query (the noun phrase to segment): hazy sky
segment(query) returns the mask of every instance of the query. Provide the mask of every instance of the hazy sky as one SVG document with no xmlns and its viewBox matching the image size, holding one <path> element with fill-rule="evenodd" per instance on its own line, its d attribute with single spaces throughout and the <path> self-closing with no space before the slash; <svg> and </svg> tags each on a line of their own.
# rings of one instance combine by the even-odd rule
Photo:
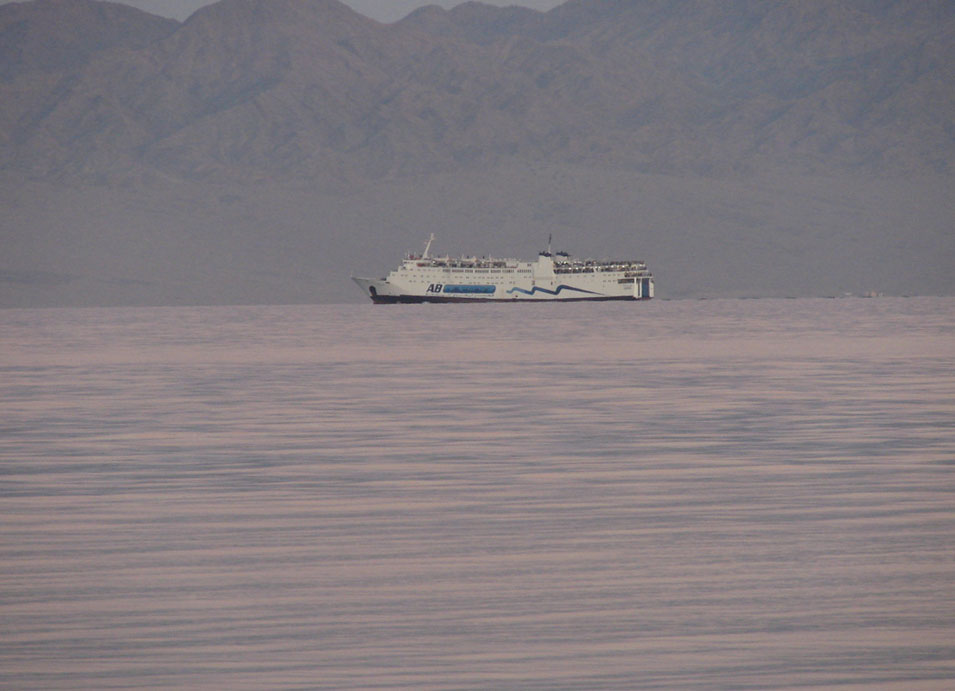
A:
<svg viewBox="0 0 955 691">
<path fill-rule="evenodd" d="M 438 5 L 451 8 L 465 0 L 342 0 L 347 4 L 366 15 L 383 22 L 397 21 L 415 8 L 426 5 Z M 184 20 L 198 8 L 210 4 L 216 0 L 115 0 L 147 11 L 152 13 Z M 486 3 L 500 6 L 519 5 L 541 10 L 546 10 L 561 4 L 566 0 L 481 0 Z M 0 0 L 0 4 L 6 4 L 11 0 Z"/>
</svg>

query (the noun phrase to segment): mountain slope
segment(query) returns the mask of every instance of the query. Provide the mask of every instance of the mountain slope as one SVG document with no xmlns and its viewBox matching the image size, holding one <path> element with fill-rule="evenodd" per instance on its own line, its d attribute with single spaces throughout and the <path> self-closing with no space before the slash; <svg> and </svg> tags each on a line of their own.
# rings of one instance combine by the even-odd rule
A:
<svg viewBox="0 0 955 691">
<path fill-rule="evenodd" d="M 174 32 L 179 25 L 176 21 L 159 18 L 123 5 L 92 0 L 39 0 L 35 2 L 0 5 L 0 143 L 3 149 L 0 159 L 7 168 L 23 169 L 21 156 L 25 154 L 30 159 L 44 156 L 42 151 L 31 152 L 31 145 L 24 136 L 34 123 L 43 122 L 69 92 L 71 85 L 83 82 L 83 69 L 100 54 L 114 55 L 142 48 Z M 83 122 L 73 123 L 63 135 L 74 141 L 82 140 Z"/>
<path fill-rule="evenodd" d="M 751 0 L 642 0 L 632 3 L 574 0 L 547 13 L 467 3 L 449 11 L 426 7 L 394 25 L 382 25 L 355 13 L 336 0 L 224 0 L 198 12 L 181 26 L 159 20 L 121 40 L 126 23 L 113 21 L 114 39 L 72 49 L 72 60 L 40 55 L 30 63 L 2 53 L 0 73 L 10 75 L 0 116 L 4 146 L 0 166 L 40 177 L 78 176 L 112 182 L 153 172 L 188 179 L 312 178 L 321 183 L 494 165 L 506 160 L 544 160 L 667 172 L 835 169 L 884 174 L 949 171 L 955 149 L 954 14 L 951 3 L 906 0 L 774 2 Z M 26 5 L 48 20 L 51 37 L 62 24 L 61 3 L 45 0 Z M 113 6 L 84 0 L 69 10 L 87 18 L 116 12 Z M 23 81 L 41 66 L 57 78 Z"/>
</svg>

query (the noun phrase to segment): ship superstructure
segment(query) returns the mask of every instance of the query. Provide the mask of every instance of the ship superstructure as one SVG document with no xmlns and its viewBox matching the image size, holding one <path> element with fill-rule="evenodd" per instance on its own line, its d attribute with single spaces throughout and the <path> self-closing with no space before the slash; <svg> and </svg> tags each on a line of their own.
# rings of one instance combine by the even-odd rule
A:
<svg viewBox="0 0 955 691">
<path fill-rule="evenodd" d="M 567 301 L 596 300 L 643 300 L 652 298 L 654 293 L 653 277 L 644 261 L 577 259 L 565 252 L 542 251 L 536 261 L 479 257 L 433 257 L 429 252 L 435 237 L 432 233 L 422 254 L 408 254 L 399 267 L 380 279 L 352 278 L 375 303 Z"/>
</svg>

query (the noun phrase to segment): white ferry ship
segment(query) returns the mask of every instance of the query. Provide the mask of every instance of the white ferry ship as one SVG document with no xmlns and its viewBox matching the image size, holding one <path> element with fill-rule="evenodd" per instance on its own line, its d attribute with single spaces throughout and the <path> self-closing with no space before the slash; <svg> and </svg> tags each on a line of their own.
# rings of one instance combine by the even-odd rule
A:
<svg viewBox="0 0 955 691">
<path fill-rule="evenodd" d="M 633 260 L 607 260 L 577 259 L 564 252 L 542 251 L 536 261 L 471 257 L 434 257 L 429 253 L 435 237 L 432 233 L 422 254 L 409 254 L 398 268 L 390 272 L 386 279 L 352 278 L 375 303 L 470 302 L 580 301 L 585 300 L 647 300 L 654 296 L 654 282 L 645 262 Z"/>
</svg>

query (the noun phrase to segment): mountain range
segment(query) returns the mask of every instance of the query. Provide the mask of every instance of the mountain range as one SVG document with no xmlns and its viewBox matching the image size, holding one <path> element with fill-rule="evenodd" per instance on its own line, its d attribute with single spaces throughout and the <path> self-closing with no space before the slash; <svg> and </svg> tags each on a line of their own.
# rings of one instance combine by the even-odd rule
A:
<svg viewBox="0 0 955 691">
<path fill-rule="evenodd" d="M 376 193 L 401 206 L 397 188 L 416 200 L 437 185 L 454 199 L 398 228 L 361 228 L 335 245 L 328 229 L 293 230 L 306 220 L 285 209 L 270 218 L 288 227 L 286 245 L 322 244 L 323 252 L 360 259 L 360 248 L 395 249 L 444 224 L 451 245 L 483 232 L 454 208 L 478 198 L 501 213 L 497 228 L 482 231 L 506 247 L 475 250 L 526 249 L 527 238 L 501 237 L 501 229 L 519 218 L 536 233 L 575 226 L 612 251 L 624 232 L 593 227 L 619 199 L 601 201 L 604 188 L 681 190 L 661 196 L 702 206 L 691 222 L 730 228 L 725 216 L 714 220 L 706 189 L 732 189 L 734 213 L 751 219 L 736 234 L 758 233 L 771 263 L 771 247 L 786 252 L 799 216 L 824 229 L 832 221 L 842 188 L 860 223 L 884 217 L 885 185 L 930 195 L 926 235 L 916 242 L 943 263 L 926 283 L 898 281 L 891 291 L 955 291 L 943 268 L 951 253 L 951 205 L 946 201 L 955 155 L 955 2 L 937 0 L 572 0 L 548 12 L 467 2 L 451 10 L 427 6 L 392 24 L 377 23 L 335 0 L 220 0 L 181 23 L 98 0 L 35 0 L 0 6 L 0 183 L 11 210 L 2 226 L 9 252 L 0 262 L 1 304 L 58 303 L 82 281 L 103 283 L 86 302 L 308 300 L 305 288 L 257 291 L 239 279 L 234 297 L 210 279 L 172 299 L 149 278 L 139 289 L 135 237 L 113 237 L 120 269 L 55 256 L 34 234 L 46 222 L 50 243 L 73 233 L 101 234 L 89 213 L 64 230 L 52 210 L 71 197 L 73 210 L 116 196 L 114 223 L 153 228 L 151 243 L 172 225 L 205 228 L 203 239 L 179 235 L 167 258 L 217 242 L 227 226 L 241 236 L 243 276 L 255 265 L 263 219 L 253 209 L 235 219 L 234 209 L 268 189 L 313 214 L 319 197 L 351 219 L 369 208 Z M 768 282 L 775 271 L 729 293 L 799 294 L 795 269 L 777 286 Z M 812 188 L 823 179 L 824 204 L 796 193 L 811 208 L 795 208 L 791 219 L 776 212 L 788 190 Z M 674 297 L 725 289 L 716 272 L 688 263 L 707 278 L 670 288 Z M 651 200 L 633 197 L 613 218 L 662 216 Z M 647 244 L 666 257 L 695 256 L 669 233 Z M 808 295 L 858 287 L 814 280 L 801 284 Z M 504 208 L 500 180 L 531 195 Z M 107 247 L 69 237 L 79 257 Z M 717 254 L 738 244 L 705 241 Z M 202 185 L 207 192 L 188 204 L 181 200 Z M 163 206 L 165 221 L 143 210 Z M 41 283 L 46 291 L 34 300 L 30 290 Z M 354 200 L 355 210 L 342 210 L 342 200 Z M 343 297 L 335 289 L 314 299 Z M 691 233 L 679 241 L 700 243 Z"/>
</svg>

